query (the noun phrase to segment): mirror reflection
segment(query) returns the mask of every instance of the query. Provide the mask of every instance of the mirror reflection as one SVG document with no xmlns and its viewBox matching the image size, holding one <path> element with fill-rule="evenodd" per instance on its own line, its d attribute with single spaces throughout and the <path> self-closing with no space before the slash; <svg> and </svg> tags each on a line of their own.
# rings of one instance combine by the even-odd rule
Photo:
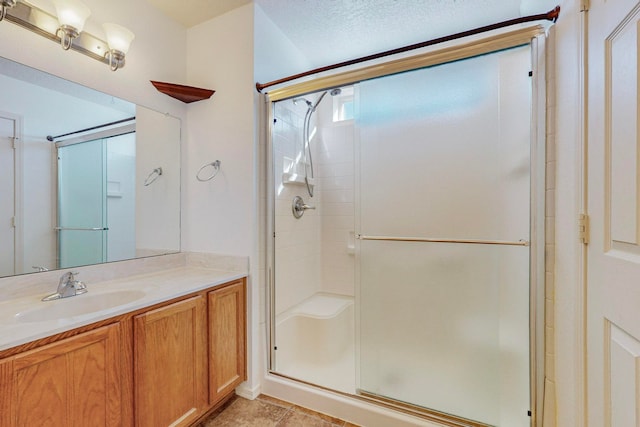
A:
<svg viewBox="0 0 640 427">
<path fill-rule="evenodd" d="M 72 267 L 177 252 L 180 248 L 180 123 L 178 119 L 87 88 L 0 57 L 0 276 Z"/>
</svg>

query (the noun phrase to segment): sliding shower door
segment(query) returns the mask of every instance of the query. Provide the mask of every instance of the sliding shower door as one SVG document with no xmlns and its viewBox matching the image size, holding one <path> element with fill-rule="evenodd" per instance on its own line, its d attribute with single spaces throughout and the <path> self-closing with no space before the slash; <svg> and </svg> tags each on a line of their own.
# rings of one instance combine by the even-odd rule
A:
<svg viewBox="0 0 640 427">
<path fill-rule="evenodd" d="M 59 147 L 58 150 L 58 268 L 62 268 L 106 262 L 107 258 L 106 190 L 106 146 L 103 139 Z"/>
<path fill-rule="evenodd" d="M 490 425 L 514 427 L 530 426 L 529 285 L 531 76 L 530 50 L 527 46 L 443 65 L 362 82 L 359 86 L 356 125 L 360 132 L 357 153 L 357 224 L 359 336 L 359 394 L 407 404 Z"/>
</svg>

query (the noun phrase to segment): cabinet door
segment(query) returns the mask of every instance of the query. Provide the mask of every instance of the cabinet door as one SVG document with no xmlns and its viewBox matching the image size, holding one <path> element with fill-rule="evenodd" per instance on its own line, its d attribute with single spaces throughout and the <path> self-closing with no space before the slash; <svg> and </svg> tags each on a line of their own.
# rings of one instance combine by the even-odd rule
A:
<svg viewBox="0 0 640 427">
<path fill-rule="evenodd" d="M 245 286 L 244 281 L 239 281 L 233 284 L 208 293 L 209 302 L 208 306 L 209 314 L 209 350 L 210 354 L 209 381 L 209 402 L 212 406 L 233 391 L 240 383 L 246 379 L 246 317 Z"/>
<path fill-rule="evenodd" d="M 20 354 L 0 363 L 0 389 L 3 396 L 0 400 L 0 408 L 3 414 L 0 418 L 0 425 L 5 426 L 118 426 L 122 425 L 120 349 L 120 324 L 113 324 Z"/>
<path fill-rule="evenodd" d="M 205 301 L 202 296 L 197 296 L 134 317 L 134 371 L 136 426 L 179 426 L 188 425 L 206 410 L 206 316 Z"/>
</svg>

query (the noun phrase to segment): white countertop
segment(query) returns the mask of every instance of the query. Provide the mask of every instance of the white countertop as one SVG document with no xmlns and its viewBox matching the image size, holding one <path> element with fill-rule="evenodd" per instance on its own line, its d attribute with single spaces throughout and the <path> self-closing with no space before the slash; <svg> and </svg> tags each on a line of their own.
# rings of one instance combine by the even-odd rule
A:
<svg viewBox="0 0 640 427">
<path fill-rule="evenodd" d="M 77 296 L 53 301 L 41 302 L 43 297 L 56 291 L 57 284 L 52 285 L 50 292 L 18 297 L 0 302 L 0 350 L 5 350 L 19 345 L 126 313 L 222 284 L 247 276 L 246 273 L 191 266 L 186 266 L 152 273 L 142 274 L 95 283 L 85 282 L 88 292 Z M 124 290 L 140 292 L 141 297 L 120 305 L 85 314 L 51 320 L 25 322 L 16 314 L 28 312 L 50 305 L 61 304 L 82 304 L 84 296 L 90 296 L 95 300 L 94 295 L 107 294 Z M 64 311 L 64 305 L 57 307 Z"/>
</svg>

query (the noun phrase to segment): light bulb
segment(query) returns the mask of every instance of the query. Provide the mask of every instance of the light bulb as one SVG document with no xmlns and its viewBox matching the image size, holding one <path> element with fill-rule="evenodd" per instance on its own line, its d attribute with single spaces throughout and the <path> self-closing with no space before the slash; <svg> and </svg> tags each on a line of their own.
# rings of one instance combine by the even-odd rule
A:
<svg viewBox="0 0 640 427">
<path fill-rule="evenodd" d="M 89 8 L 84 3 L 79 0 L 53 0 L 53 1 L 60 26 L 66 26 L 71 27 L 79 33 L 83 30 L 85 23 L 91 12 Z"/>
<path fill-rule="evenodd" d="M 107 43 L 109 47 L 109 51 L 105 53 L 105 57 L 108 59 L 111 70 L 114 71 L 124 66 L 126 53 L 128 52 L 131 43 L 135 36 L 131 31 L 124 27 L 117 24 L 109 23 L 104 23 L 103 27 L 106 33 Z"/>
<path fill-rule="evenodd" d="M 105 31 L 108 45 L 110 49 L 119 51 L 126 55 L 128 51 L 131 43 L 135 37 L 134 33 L 120 25 L 112 23 L 104 23 L 103 27 Z"/>
</svg>

